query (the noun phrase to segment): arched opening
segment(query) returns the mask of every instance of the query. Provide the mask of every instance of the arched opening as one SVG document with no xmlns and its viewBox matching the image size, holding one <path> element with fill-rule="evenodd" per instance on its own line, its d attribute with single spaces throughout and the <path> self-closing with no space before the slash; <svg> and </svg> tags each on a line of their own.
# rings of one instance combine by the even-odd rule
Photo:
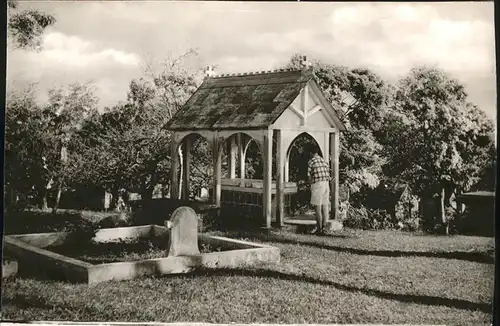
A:
<svg viewBox="0 0 500 326">
<path fill-rule="evenodd" d="M 242 132 L 236 132 L 229 136 L 221 147 L 221 156 L 222 168 L 221 175 L 223 179 L 242 179 L 262 179 L 263 173 L 263 161 L 261 153 L 261 149 L 257 141 L 247 134 Z M 233 152 L 233 158 L 231 158 L 231 147 Z M 231 168 L 234 170 L 231 174 Z M 231 165 L 235 165 L 232 168 Z"/>
<path fill-rule="evenodd" d="M 306 132 L 304 132 L 295 137 L 287 150 L 286 159 L 288 169 L 288 180 L 297 184 L 297 193 L 292 196 L 291 204 L 290 207 L 292 215 L 303 214 L 309 214 L 314 211 L 310 203 L 310 188 L 307 179 L 309 153 L 306 152 L 307 147 L 311 145 L 319 149 L 320 155 L 324 157 L 321 148 L 315 139 L 311 135 Z"/>
<path fill-rule="evenodd" d="M 189 154 L 189 170 L 187 173 L 188 181 L 189 185 L 187 189 L 187 200 L 207 201 L 209 198 L 209 189 L 213 180 L 213 167 L 212 144 L 208 140 L 198 133 L 192 133 L 183 138 L 179 145 L 182 150 L 178 150 L 179 156 L 179 165 L 177 171 L 178 182 L 180 190 L 183 188 L 182 172 L 186 168 L 183 163 L 186 154 Z M 189 153 L 184 153 L 184 145 L 189 141 Z"/>
<path fill-rule="evenodd" d="M 263 176 L 264 170 L 263 166 L 264 162 L 259 142 L 248 134 L 241 132 L 237 132 L 227 137 L 225 143 L 221 147 L 222 156 L 221 159 L 222 164 L 221 175 L 221 193 L 220 200 L 221 206 L 219 218 L 222 226 L 239 228 L 254 225 L 258 225 L 262 221 L 257 217 L 262 216 L 263 206 Z"/>
<path fill-rule="evenodd" d="M 259 147 L 257 143 L 254 139 L 251 139 L 247 145 L 244 152 L 245 166 L 245 174 L 244 179 L 254 179 L 263 180 L 263 171 L 264 171 L 262 154 Z"/>
</svg>

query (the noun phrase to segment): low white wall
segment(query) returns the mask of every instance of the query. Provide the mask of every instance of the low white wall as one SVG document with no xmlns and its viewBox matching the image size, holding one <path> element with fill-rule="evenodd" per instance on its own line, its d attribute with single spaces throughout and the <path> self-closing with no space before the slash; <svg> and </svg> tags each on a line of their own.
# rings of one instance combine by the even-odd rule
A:
<svg viewBox="0 0 500 326">
<path fill-rule="evenodd" d="M 98 265 L 94 265 L 88 268 L 89 273 L 88 280 L 89 284 L 94 284 L 106 281 L 114 281 L 129 280 L 140 277 L 150 275 L 178 274 L 191 272 L 195 267 L 220 268 L 240 268 L 260 262 L 273 263 L 279 263 L 280 259 L 280 252 L 278 248 L 270 247 L 262 248 L 242 249 L 189 256 L 170 257 L 131 262 L 121 262 Z"/>
<path fill-rule="evenodd" d="M 209 244 L 209 245 L 218 246 L 222 247 L 226 249 L 244 249 L 265 248 L 272 248 L 271 246 L 240 240 L 233 239 L 224 237 L 215 236 L 211 236 L 203 234 L 199 234 L 198 237 L 200 243 Z"/>
<path fill-rule="evenodd" d="M 146 260 L 141 261 L 123 262 L 112 263 L 99 265 L 95 265 L 89 268 L 89 284 L 93 284 L 112 280 L 114 281 L 129 280 L 144 276 L 151 275 L 177 274 L 190 272 L 195 266 L 200 266 L 201 256 L 187 256 L 185 257 L 170 257 Z"/>
<path fill-rule="evenodd" d="M 33 234 L 6 236 L 4 240 L 4 249 L 19 261 L 20 271 L 24 268 L 29 269 L 37 266 L 64 275 L 66 279 L 86 282 L 90 284 L 113 280 L 128 280 L 147 275 L 156 275 L 185 273 L 202 266 L 212 268 L 231 268 L 242 267 L 259 262 L 280 263 L 280 250 L 276 247 L 222 237 L 199 234 L 200 242 L 222 247 L 231 250 L 190 256 L 174 257 L 169 257 L 130 262 L 122 262 L 94 265 L 68 257 L 28 244 L 24 240 L 46 246 L 57 243 L 64 240 L 67 234 L 62 233 Z M 99 230 L 96 235 L 95 240 L 101 242 L 107 242 L 120 239 L 153 236 L 163 236 L 168 234 L 168 229 L 162 226 L 148 225 L 144 226 L 106 229 Z"/>
<path fill-rule="evenodd" d="M 130 239 L 150 237 L 150 236 L 154 235 L 153 225 L 146 225 L 144 226 L 121 227 L 117 228 L 107 228 L 98 230 L 93 240 L 97 242 L 111 242 L 116 241 L 122 239 Z"/>
<path fill-rule="evenodd" d="M 55 232 L 51 233 L 38 233 L 15 235 L 9 235 L 8 237 L 12 239 L 16 239 L 32 246 L 40 248 L 45 248 L 49 246 L 54 246 L 61 245 L 66 242 L 69 234 L 65 232 Z"/>
<path fill-rule="evenodd" d="M 19 272 L 28 271 L 26 272 L 31 273 L 34 266 L 37 266 L 57 274 L 63 275 L 66 279 L 82 282 L 87 282 L 88 278 L 88 273 L 87 269 L 92 265 L 88 263 L 68 257 L 40 248 L 28 244 L 9 236 L 5 236 L 4 241 L 4 251 L 18 260 L 19 268 Z"/>
</svg>

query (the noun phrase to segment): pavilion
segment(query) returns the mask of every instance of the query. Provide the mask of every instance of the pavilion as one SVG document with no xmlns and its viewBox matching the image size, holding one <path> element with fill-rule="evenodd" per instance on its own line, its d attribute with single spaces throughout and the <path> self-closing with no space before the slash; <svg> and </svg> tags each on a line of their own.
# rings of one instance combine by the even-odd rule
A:
<svg viewBox="0 0 500 326">
<path fill-rule="evenodd" d="M 313 137 L 321 150 L 323 156 L 329 160 L 332 172 L 331 191 L 331 217 L 335 220 L 339 215 L 339 134 L 346 129 L 332 106 L 326 99 L 313 77 L 313 71 L 307 64 L 304 56 L 303 69 L 287 69 L 215 76 L 211 67 L 207 67 L 205 79 L 198 89 L 168 122 L 165 128 L 172 132 L 171 151 L 171 198 L 187 199 L 189 186 L 191 135 L 203 136 L 211 145 L 214 165 L 212 200 L 217 207 L 221 207 L 221 192 L 228 190 L 230 194 L 243 193 L 257 194 L 252 196 L 231 196 L 232 200 L 250 203 L 261 212 L 262 226 L 269 229 L 273 216 L 278 226 L 283 226 L 285 215 L 285 193 L 297 191 L 293 183 L 288 182 L 289 150 L 290 146 L 299 135 L 306 133 Z M 258 144 L 263 160 L 263 180 L 245 180 L 245 155 L 248 144 L 253 140 Z M 228 152 L 228 178 L 221 178 L 221 158 L 225 145 Z M 178 154 L 179 149 L 183 150 L 182 192 L 178 193 L 179 180 L 178 171 L 180 158 Z M 273 177 L 272 165 L 276 164 L 276 172 Z M 273 149 L 275 150 L 276 162 L 273 162 Z M 275 197 L 275 205 L 271 204 Z"/>
</svg>

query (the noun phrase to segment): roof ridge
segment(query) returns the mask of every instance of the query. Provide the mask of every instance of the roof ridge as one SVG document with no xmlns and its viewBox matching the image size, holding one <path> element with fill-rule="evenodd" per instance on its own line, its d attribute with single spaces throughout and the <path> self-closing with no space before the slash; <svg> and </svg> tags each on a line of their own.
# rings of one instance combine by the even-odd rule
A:
<svg viewBox="0 0 500 326">
<path fill-rule="evenodd" d="M 208 87 L 209 88 L 233 88 L 240 87 L 244 87 L 247 85 L 225 85 L 221 86 L 220 85 L 216 86 Z M 291 84 L 291 82 L 268 82 L 264 85 L 276 85 L 287 84 Z M 305 83 L 307 82 L 302 82 Z"/>
<path fill-rule="evenodd" d="M 210 79 L 219 78 L 223 78 L 241 76 L 247 76 L 258 75 L 275 73 L 290 72 L 301 72 L 302 70 L 303 69 L 287 68 L 283 68 L 281 69 L 277 69 L 264 71 L 254 71 L 238 73 L 230 73 L 215 75 L 209 78 L 212 78 Z"/>
</svg>

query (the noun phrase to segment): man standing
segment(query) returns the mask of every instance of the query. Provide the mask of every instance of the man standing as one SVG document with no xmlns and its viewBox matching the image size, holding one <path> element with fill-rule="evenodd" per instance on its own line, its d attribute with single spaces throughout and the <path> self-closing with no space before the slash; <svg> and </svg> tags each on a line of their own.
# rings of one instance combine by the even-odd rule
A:
<svg viewBox="0 0 500 326">
<path fill-rule="evenodd" d="M 329 185 L 330 177 L 329 165 L 326 160 L 319 155 L 319 150 L 316 146 L 310 145 L 308 147 L 310 158 L 308 164 L 308 175 L 311 191 L 311 204 L 314 205 L 317 224 L 316 234 L 323 234 L 327 224 L 330 198 L 330 189 Z"/>
</svg>

